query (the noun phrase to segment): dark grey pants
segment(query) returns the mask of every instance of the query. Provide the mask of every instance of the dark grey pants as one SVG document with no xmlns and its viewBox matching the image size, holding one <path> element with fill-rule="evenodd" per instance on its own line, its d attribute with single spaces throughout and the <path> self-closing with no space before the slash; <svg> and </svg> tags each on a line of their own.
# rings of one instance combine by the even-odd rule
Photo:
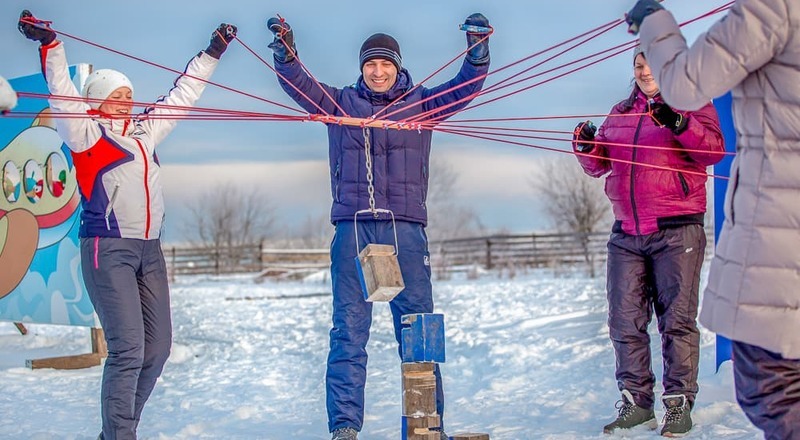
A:
<svg viewBox="0 0 800 440">
<path fill-rule="evenodd" d="M 696 323 L 700 274 L 706 245 L 706 235 L 701 225 L 687 225 L 641 236 L 613 232 L 608 243 L 607 294 L 609 308 L 608 325 L 616 357 L 616 379 L 620 390 L 626 389 L 631 392 L 637 405 L 648 409 L 654 407 L 654 390 L 655 378 L 651 365 L 650 337 L 648 333 L 648 326 L 655 310 L 662 342 L 663 382 L 665 394 L 684 394 L 692 406 L 698 389 L 697 382 L 699 355 L 699 331 Z"/>
<path fill-rule="evenodd" d="M 768 351 L 756 346 L 732 340 L 734 373 L 737 400 L 750 421 L 763 431 L 767 440 L 800 440 L 800 359 L 785 359 L 780 354 Z"/>
<path fill-rule="evenodd" d="M 104 440 L 134 439 L 144 405 L 150 395 L 170 353 L 172 335 L 168 281 L 165 263 L 161 249 L 160 240 L 148 240 L 88 237 L 81 239 L 82 272 L 87 290 L 104 331 L 108 347 L 108 354 L 103 373 L 101 396 L 102 416 L 102 436 Z"/>
</svg>

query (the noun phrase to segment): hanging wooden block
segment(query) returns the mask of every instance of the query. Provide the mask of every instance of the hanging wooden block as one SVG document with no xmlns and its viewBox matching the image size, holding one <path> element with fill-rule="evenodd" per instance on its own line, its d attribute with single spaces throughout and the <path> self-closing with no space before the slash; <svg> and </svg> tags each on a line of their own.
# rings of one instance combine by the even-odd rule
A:
<svg viewBox="0 0 800 440">
<path fill-rule="evenodd" d="M 405 288 L 394 245 L 367 244 L 356 258 L 356 264 L 365 300 L 371 302 L 380 301 L 389 302 Z"/>
<path fill-rule="evenodd" d="M 460 433 L 450 436 L 450 440 L 490 440 L 489 434 L 481 433 Z"/>
<path fill-rule="evenodd" d="M 402 386 L 403 396 L 402 415 L 410 417 L 425 417 L 427 416 L 438 417 L 436 406 L 436 379 L 434 373 L 435 364 L 430 362 L 424 362 L 420 363 L 403 363 L 401 367 L 402 371 Z M 432 425 L 431 427 L 438 427 L 438 425 Z"/>
</svg>

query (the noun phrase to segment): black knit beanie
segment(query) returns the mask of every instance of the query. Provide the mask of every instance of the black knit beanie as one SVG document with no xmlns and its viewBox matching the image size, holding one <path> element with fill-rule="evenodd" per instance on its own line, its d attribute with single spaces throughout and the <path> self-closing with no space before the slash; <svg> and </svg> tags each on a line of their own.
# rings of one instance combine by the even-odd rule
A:
<svg viewBox="0 0 800 440">
<path fill-rule="evenodd" d="M 359 56 L 360 66 L 360 70 L 363 69 L 363 65 L 369 60 L 381 58 L 391 61 L 400 72 L 402 63 L 399 45 L 394 38 L 386 34 L 380 33 L 376 33 L 365 40 L 361 47 Z"/>
</svg>

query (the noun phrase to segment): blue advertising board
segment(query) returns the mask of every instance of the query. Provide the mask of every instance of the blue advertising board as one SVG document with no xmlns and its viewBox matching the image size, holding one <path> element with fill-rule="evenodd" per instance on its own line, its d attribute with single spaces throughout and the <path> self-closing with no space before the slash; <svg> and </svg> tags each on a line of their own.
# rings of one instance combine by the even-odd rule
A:
<svg viewBox="0 0 800 440">
<path fill-rule="evenodd" d="M 58 324 L 98 327 L 94 311 L 83 283 L 81 272 L 78 234 L 80 211 L 80 197 L 74 168 L 70 152 L 57 133 L 46 99 L 22 97 L 13 113 L 0 118 L 0 173 L 2 177 L 2 191 L 0 195 L 0 321 Z M 42 73 L 8 80 L 15 90 L 46 95 L 48 91 Z M 70 66 L 70 73 L 77 87 L 88 70 L 88 65 Z M 28 113 L 32 116 L 28 118 L 16 116 Z"/>
<path fill-rule="evenodd" d="M 727 94 L 715 99 L 714 104 L 718 114 L 727 152 L 735 152 L 737 140 L 732 111 L 732 96 L 729 91 Z M 715 245 L 718 240 L 725 219 L 724 214 L 724 204 L 728 183 L 728 179 L 714 178 L 714 207 Z M 725 361 L 731 359 L 731 343 L 727 338 L 718 335 L 716 342 L 716 369 Z M 714 176 L 730 177 L 730 170 L 734 159 L 734 155 L 727 155 L 714 166 Z"/>
</svg>

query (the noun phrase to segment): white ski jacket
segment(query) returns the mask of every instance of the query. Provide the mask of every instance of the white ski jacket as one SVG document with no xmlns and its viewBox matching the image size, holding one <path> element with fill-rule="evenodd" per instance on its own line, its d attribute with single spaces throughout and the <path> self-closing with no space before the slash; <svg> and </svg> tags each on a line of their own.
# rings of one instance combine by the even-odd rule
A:
<svg viewBox="0 0 800 440">
<path fill-rule="evenodd" d="M 164 204 L 160 178 L 160 168 L 155 148 L 173 129 L 179 117 L 188 113 L 185 109 L 164 108 L 159 106 L 191 107 L 198 100 L 206 85 L 203 80 L 209 80 L 219 61 L 201 52 L 191 60 L 166 97 L 161 98 L 143 113 L 126 120 L 109 118 L 91 109 L 82 99 L 70 76 L 63 44 L 57 40 L 50 45 L 40 47 L 43 71 L 52 97 L 49 101 L 52 112 L 77 117 L 56 117 L 57 131 L 71 151 L 82 199 L 81 227 L 79 233 L 80 237 L 114 237 L 144 239 L 156 239 L 160 237 L 164 216 Z M 87 119 L 86 114 L 95 116 Z"/>
</svg>

